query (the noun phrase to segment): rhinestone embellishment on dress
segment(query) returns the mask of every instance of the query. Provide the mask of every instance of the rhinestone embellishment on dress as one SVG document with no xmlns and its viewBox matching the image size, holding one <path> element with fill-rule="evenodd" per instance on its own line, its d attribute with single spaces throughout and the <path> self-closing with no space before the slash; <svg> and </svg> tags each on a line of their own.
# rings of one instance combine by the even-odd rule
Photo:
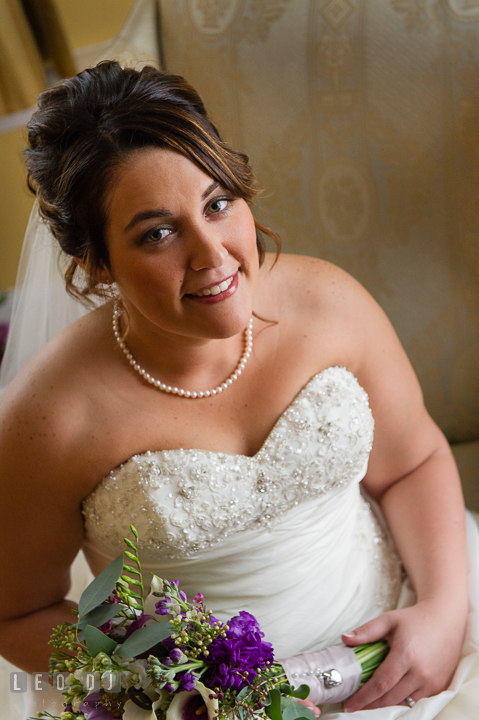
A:
<svg viewBox="0 0 479 720">
<path fill-rule="evenodd" d="M 125 527 L 129 528 L 132 518 L 149 553 L 161 553 L 162 557 L 177 557 L 194 554 L 244 530 L 272 526 L 290 509 L 307 500 L 338 491 L 363 478 L 372 444 L 374 425 L 366 393 L 347 369 L 333 367 L 312 378 L 280 417 L 259 452 L 253 457 L 198 450 L 151 451 L 136 455 L 110 473 L 83 503 L 87 529 L 110 545 L 118 541 L 120 548 Z M 102 517 L 115 517 L 114 529 L 103 522 Z"/>
</svg>

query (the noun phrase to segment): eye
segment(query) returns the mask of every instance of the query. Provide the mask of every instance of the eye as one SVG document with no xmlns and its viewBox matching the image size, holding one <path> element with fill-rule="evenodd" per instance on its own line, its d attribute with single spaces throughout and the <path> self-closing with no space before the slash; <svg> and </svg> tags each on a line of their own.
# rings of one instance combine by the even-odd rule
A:
<svg viewBox="0 0 479 720">
<path fill-rule="evenodd" d="M 228 198 L 218 198 L 211 202 L 208 206 L 208 211 L 212 214 L 219 214 L 227 209 L 232 200 Z"/>
<path fill-rule="evenodd" d="M 166 239 L 172 231 L 167 228 L 156 228 L 146 234 L 142 239 L 141 243 L 160 243 Z"/>
</svg>

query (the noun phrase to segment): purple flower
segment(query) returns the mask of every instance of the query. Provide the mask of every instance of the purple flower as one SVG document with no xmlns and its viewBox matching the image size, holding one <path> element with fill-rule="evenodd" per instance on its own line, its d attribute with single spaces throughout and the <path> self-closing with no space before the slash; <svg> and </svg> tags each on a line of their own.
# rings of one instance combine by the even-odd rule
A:
<svg viewBox="0 0 479 720">
<path fill-rule="evenodd" d="M 229 628 L 226 634 L 215 639 L 208 647 L 209 652 L 208 661 L 212 666 L 205 678 L 205 683 L 209 688 L 218 686 L 224 689 L 233 687 L 236 691 L 240 690 L 255 678 L 259 670 L 269 663 L 273 661 L 272 645 L 262 639 L 264 635 L 261 631 L 257 620 L 249 613 L 242 611 L 239 616 L 235 616 L 228 623 Z"/>
<path fill-rule="evenodd" d="M 185 603 L 187 602 L 187 596 L 181 589 L 179 592 L 180 599 Z"/>
<path fill-rule="evenodd" d="M 165 615 L 172 613 L 171 602 L 171 598 L 165 598 L 158 601 L 155 605 L 156 611 L 155 609 L 155 614 Z"/>
<path fill-rule="evenodd" d="M 99 702 L 103 694 L 100 690 L 99 692 L 92 693 L 85 697 L 80 706 L 80 711 L 83 712 L 88 720 L 112 720 L 115 716 L 114 711 L 100 705 Z"/>
<path fill-rule="evenodd" d="M 195 678 L 192 674 L 187 672 L 180 678 L 180 682 L 179 686 L 178 691 L 184 691 L 191 692 L 195 687 Z"/>
<path fill-rule="evenodd" d="M 142 612 L 135 621 L 132 622 L 127 628 L 125 636 L 125 639 L 129 637 L 133 632 L 145 626 L 147 621 L 154 618 L 152 617 L 154 616 L 145 614 Z"/>
<path fill-rule="evenodd" d="M 175 647 L 169 654 L 169 658 L 174 662 L 177 663 L 182 659 L 183 655 L 183 653 L 179 649 Z"/>
</svg>

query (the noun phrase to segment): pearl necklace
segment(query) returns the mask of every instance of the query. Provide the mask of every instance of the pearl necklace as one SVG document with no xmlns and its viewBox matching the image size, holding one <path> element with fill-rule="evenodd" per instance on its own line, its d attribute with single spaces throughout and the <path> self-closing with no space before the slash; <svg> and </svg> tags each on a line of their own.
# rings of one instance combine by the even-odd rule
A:
<svg viewBox="0 0 479 720">
<path fill-rule="evenodd" d="M 245 329 L 245 348 L 235 369 L 231 375 L 221 384 L 212 390 L 200 391 L 190 391 L 180 388 L 167 385 L 154 378 L 141 367 L 135 360 L 126 344 L 121 338 L 119 327 L 119 319 L 121 312 L 117 300 L 114 300 L 114 306 L 112 324 L 115 337 L 119 346 L 122 350 L 133 369 L 150 384 L 161 391 L 193 399 L 213 396 L 221 393 L 230 387 L 235 380 L 240 376 L 251 354 L 253 343 L 252 331 L 253 323 L 253 317 L 250 318 L 248 325 Z"/>
</svg>

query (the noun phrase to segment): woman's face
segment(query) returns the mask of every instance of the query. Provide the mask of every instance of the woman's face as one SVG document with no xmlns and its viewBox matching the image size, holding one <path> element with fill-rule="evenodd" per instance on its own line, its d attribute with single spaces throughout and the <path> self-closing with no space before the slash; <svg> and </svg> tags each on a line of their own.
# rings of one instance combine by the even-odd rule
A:
<svg viewBox="0 0 479 720">
<path fill-rule="evenodd" d="M 133 153 L 117 172 L 115 185 L 107 197 L 107 223 L 106 240 L 110 258 L 111 278 L 116 282 L 130 317 L 130 326 L 133 331 L 149 330 L 156 333 L 195 338 L 214 338 L 229 337 L 243 330 L 251 316 L 259 266 L 254 221 L 247 203 L 242 199 L 235 198 L 185 156 L 168 149 L 149 148 Z"/>
</svg>

